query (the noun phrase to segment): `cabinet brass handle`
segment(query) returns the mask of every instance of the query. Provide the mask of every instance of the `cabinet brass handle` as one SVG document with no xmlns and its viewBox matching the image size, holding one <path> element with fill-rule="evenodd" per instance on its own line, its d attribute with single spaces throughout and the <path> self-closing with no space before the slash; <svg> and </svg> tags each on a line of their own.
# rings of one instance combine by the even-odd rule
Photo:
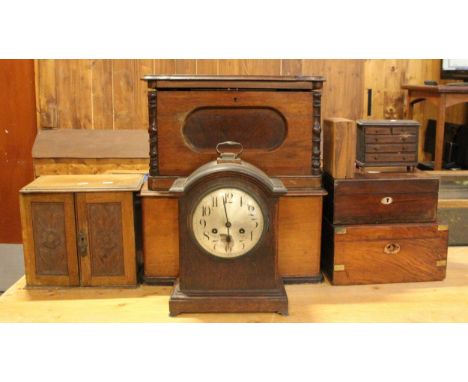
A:
<svg viewBox="0 0 468 382">
<path fill-rule="evenodd" d="M 401 249 L 400 245 L 396 243 L 390 243 L 384 246 L 384 253 L 392 255 L 393 254 L 397 254 Z"/>
<path fill-rule="evenodd" d="M 389 205 L 393 203 L 393 198 L 391 197 L 386 197 L 382 198 L 380 202 L 381 202 L 381 204 L 385 205 Z"/>
<path fill-rule="evenodd" d="M 88 245 L 86 236 L 84 232 L 82 231 L 81 230 L 78 234 L 78 251 L 80 256 L 84 257 L 87 255 L 88 251 Z"/>
</svg>

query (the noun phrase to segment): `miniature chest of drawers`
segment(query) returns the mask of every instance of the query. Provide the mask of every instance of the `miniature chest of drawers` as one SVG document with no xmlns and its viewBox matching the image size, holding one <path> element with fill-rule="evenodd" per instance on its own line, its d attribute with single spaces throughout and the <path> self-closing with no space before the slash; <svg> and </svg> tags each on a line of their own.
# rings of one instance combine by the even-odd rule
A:
<svg viewBox="0 0 468 382">
<path fill-rule="evenodd" d="M 136 284 L 136 261 L 133 200 L 134 192 L 139 191 L 144 177 L 136 174 L 104 174 L 102 175 L 55 175 L 39 177 L 20 191 L 20 205 L 24 250 L 26 281 L 29 286 L 123 286 Z"/>
<path fill-rule="evenodd" d="M 419 122 L 411 120 L 357 120 L 357 139 L 356 164 L 360 167 L 397 166 L 406 166 L 410 168 L 417 167 L 418 159 L 417 153 L 418 148 Z"/>
</svg>

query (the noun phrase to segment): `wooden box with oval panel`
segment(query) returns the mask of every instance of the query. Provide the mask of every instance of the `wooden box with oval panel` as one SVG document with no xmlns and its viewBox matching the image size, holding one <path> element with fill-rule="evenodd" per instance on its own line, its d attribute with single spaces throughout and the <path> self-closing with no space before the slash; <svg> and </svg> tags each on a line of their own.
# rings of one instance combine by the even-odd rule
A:
<svg viewBox="0 0 468 382">
<path fill-rule="evenodd" d="M 187 176 L 202 165 L 217 158 L 216 145 L 224 141 L 239 141 L 244 148 L 242 158 L 261 169 L 269 176 L 278 177 L 289 191 L 280 198 L 278 210 L 278 265 L 280 274 L 289 281 L 316 281 L 321 279 L 320 266 L 320 246 L 322 201 L 324 193 L 320 164 L 321 146 L 321 94 L 324 78 L 318 76 L 302 77 L 268 76 L 150 76 L 144 78 L 148 85 L 150 164 L 148 181 L 141 192 L 143 223 L 144 280 L 148 282 L 172 283 L 179 273 L 178 211 L 177 200 L 167 191 L 178 177 Z"/>
</svg>

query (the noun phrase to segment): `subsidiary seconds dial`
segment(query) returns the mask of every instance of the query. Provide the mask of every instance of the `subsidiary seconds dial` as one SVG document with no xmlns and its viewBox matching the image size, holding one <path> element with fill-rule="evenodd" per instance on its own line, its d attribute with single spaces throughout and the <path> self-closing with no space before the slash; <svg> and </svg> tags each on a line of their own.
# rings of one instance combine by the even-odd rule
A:
<svg viewBox="0 0 468 382">
<path fill-rule="evenodd" d="M 193 233 L 196 240 L 207 252 L 215 256 L 225 258 L 232 258 L 241 256 L 249 252 L 261 239 L 264 227 L 264 216 L 258 203 L 248 192 L 235 188 L 220 188 L 203 196 L 193 211 L 192 222 Z"/>
</svg>

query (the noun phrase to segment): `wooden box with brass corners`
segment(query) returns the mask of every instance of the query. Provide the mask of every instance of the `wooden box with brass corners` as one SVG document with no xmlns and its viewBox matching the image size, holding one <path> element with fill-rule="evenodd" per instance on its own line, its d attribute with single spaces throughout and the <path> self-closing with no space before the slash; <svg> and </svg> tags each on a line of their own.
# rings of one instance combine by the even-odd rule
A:
<svg viewBox="0 0 468 382">
<path fill-rule="evenodd" d="M 436 221 L 437 211 L 439 179 L 424 172 L 417 170 L 413 172 L 391 173 L 356 173 L 353 179 L 335 179 L 325 172 L 324 177 L 324 185 L 328 193 L 324 201 L 324 215 L 333 224 L 371 224 L 394 223 L 431 222 Z"/>
<path fill-rule="evenodd" d="M 137 285 L 134 215 L 134 193 L 140 190 L 144 176 L 136 174 L 103 174 L 101 175 L 59 175 L 41 176 L 20 190 L 20 207 L 23 239 L 26 280 L 28 286 L 126 286 Z"/>
<path fill-rule="evenodd" d="M 333 285 L 343 285 L 433 281 L 444 280 L 446 273 L 448 238 L 448 226 L 435 223 L 391 224 L 367 225 L 333 225 L 326 220 L 323 224 L 322 267 L 324 273 Z"/>
<path fill-rule="evenodd" d="M 278 209 L 278 270 L 285 280 L 295 282 L 321 280 L 320 263 L 321 216 L 324 191 L 320 166 L 321 144 L 321 95 L 324 77 L 248 76 L 149 76 L 143 77 L 148 86 L 150 160 L 148 181 L 141 191 L 144 270 L 144 281 L 150 283 L 172 283 L 179 274 L 179 215 L 177 201 L 168 191 L 178 177 L 190 175 L 196 168 L 217 158 L 215 147 L 219 142 L 228 141 L 240 142 L 244 148 L 242 159 L 262 169 L 268 176 L 278 177 L 288 190 L 287 194 L 280 197 Z"/>
</svg>

